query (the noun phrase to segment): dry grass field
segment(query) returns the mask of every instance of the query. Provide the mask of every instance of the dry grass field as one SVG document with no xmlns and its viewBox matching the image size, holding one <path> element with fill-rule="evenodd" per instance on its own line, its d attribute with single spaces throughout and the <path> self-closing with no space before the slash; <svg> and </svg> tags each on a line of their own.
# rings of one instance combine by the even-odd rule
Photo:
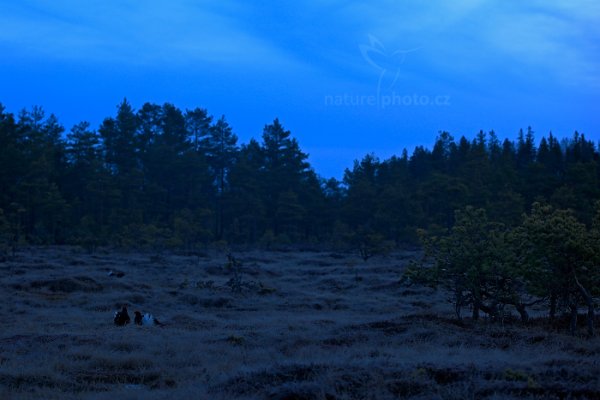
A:
<svg viewBox="0 0 600 400">
<path fill-rule="evenodd" d="M 509 398 L 600 399 L 600 339 L 573 338 L 565 333 L 511 323 L 500 324 L 488 322 L 457 324 L 443 293 L 399 283 L 402 270 L 417 253 L 403 252 L 363 262 L 354 255 L 325 252 L 239 252 L 234 255 L 242 264 L 238 282 L 233 282 L 225 253 L 212 252 L 202 256 L 161 255 L 101 251 L 90 255 L 76 248 L 36 248 L 20 251 L 14 258 L 0 264 L 0 399 L 9 399 L 324 399 L 504 399 Z M 113 326 L 113 312 L 126 304 L 132 317 L 135 310 L 152 313 L 165 327 Z M 109 276 L 110 269 L 125 272 L 124 277 Z"/>
</svg>

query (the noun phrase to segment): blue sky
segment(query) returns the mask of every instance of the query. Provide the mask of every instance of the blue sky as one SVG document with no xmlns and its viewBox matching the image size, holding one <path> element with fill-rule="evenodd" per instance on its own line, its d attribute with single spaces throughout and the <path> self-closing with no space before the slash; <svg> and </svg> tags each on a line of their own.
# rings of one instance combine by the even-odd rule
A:
<svg viewBox="0 0 600 400">
<path fill-rule="evenodd" d="M 372 152 L 383 158 L 419 144 L 431 146 L 439 130 L 472 138 L 480 130 L 494 130 L 502 137 L 515 138 L 519 129 L 531 125 L 539 138 L 550 131 L 563 138 L 577 130 L 597 141 L 600 137 L 600 3 L 595 0 L 531 0 L 526 2 L 477 0 L 431 1 L 378 0 L 369 2 L 349 0 L 296 1 L 292 2 L 157 0 L 92 0 L 16 1 L 0 0 L 0 101 L 12 112 L 37 104 L 56 114 L 67 128 L 84 119 L 97 128 L 103 117 L 114 115 L 116 105 L 126 96 L 136 108 L 147 102 L 170 102 L 181 108 L 204 107 L 215 116 L 225 115 L 242 142 L 261 135 L 263 126 L 278 117 L 299 141 L 319 175 L 340 177 L 353 160 Z"/>
</svg>

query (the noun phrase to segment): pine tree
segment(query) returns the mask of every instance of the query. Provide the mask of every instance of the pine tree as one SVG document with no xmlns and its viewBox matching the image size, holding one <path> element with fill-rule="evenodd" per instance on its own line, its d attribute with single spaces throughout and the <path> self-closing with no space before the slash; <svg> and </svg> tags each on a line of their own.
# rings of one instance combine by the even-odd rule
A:
<svg viewBox="0 0 600 400">
<path fill-rule="evenodd" d="M 228 188 L 228 176 L 233 166 L 236 159 L 237 147 L 237 136 L 233 133 L 232 129 L 223 115 L 210 129 L 207 136 L 201 141 L 200 146 L 206 156 L 211 172 L 217 195 L 216 200 L 216 236 L 219 240 L 223 237 L 225 220 L 224 199 L 225 193 Z"/>
<path fill-rule="evenodd" d="M 264 162 L 264 154 L 261 146 L 256 140 L 252 139 L 246 144 L 241 146 L 229 175 L 230 191 L 225 193 L 224 201 L 232 216 L 232 220 L 229 227 L 228 237 L 232 242 L 256 243 L 266 228 L 267 213 L 265 200 L 269 182 L 265 179 Z"/>
<path fill-rule="evenodd" d="M 522 128 L 519 132 L 518 138 L 517 153 L 517 165 L 520 169 L 524 168 L 535 161 L 536 153 L 535 141 L 534 137 L 534 133 L 531 127 L 528 127 L 526 135 L 524 134 Z"/>
<path fill-rule="evenodd" d="M 24 166 L 23 170 L 17 172 L 18 183 L 15 188 L 15 196 L 12 201 L 18 204 L 15 208 L 24 210 L 24 232 L 33 241 L 44 243 L 59 243 L 65 240 L 64 223 L 67 211 L 65 202 L 61 193 L 62 180 L 65 163 L 65 145 L 61 135 L 64 130 L 55 116 L 51 114 L 47 119 L 42 107 L 34 107 L 31 112 L 24 110 L 20 113 L 16 128 L 19 146 L 22 146 Z"/>
<path fill-rule="evenodd" d="M 265 192 L 265 204 L 270 224 L 276 235 L 283 232 L 276 231 L 278 226 L 276 213 L 279 196 L 284 192 L 291 191 L 298 193 L 300 192 L 303 181 L 305 181 L 309 170 L 309 165 L 306 161 L 308 156 L 302 152 L 296 139 L 291 137 L 290 131 L 284 129 L 278 119 L 275 119 L 272 124 L 266 125 L 263 131 L 263 140 L 262 149 L 264 160 L 264 173 L 263 177 L 266 189 Z"/>
<path fill-rule="evenodd" d="M 192 142 L 196 151 L 200 151 L 200 147 L 202 142 L 209 134 L 213 117 L 208 114 L 207 109 L 200 108 L 196 108 L 192 110 L 186 110 L 184 117 L 185 117 L 186 128 Z"/>
<path fill-rule="evenodd" d="M 18 183 L 26 169 L 25 150 L 22 142 L 22 138 L 18 135 L 16 123 L 13 115 L 5 112 L 4 106 L 0 103 L 0 172 L 0 208 L 7 210 L 10 204 L 14 201 L 17 196 L 16 190 Z"/>
<path fill-rule="evenodd" d="M 122 103 L 118 105 L 116 118 L 108 118 L 104 120 L 99 130 L 103 140 L 106 161 L 114 175 L 125 175 L 131 172 L 137 165 L 136 142 L 137 118 L 129 102 L 125 98 Z"/>
<path fill-rule="evenodd" d="M 528 280 L 532 292 L 542 296 L 549 296 L 552 300 L 550 314 L 553 318 L 559 307 L 568 310 L 571 315 L 571 322 L 570 327 L 571 333 L 575 332 L 579 305 L 583 302 L 588 308 L 588 333 L 593 336 L 594 330 L 594 303 L 591 297 L 598 285 L 597 249 L 593 234 L 589 233 L 585 225 L 576 220 L 572 212 L 563 210 L 556 210 L 551 207 L 534 202 L 531 213 L 523 222 L 523 242 L 527 243 L 523 259 L 524 273 Z"/>
<path fill-rule="evenodd" d="M 68 165 L 66 172 L 67 177 L 64 191 L 66 199 L 72 208 L 72 224 L 76 224 L 84 218 L 98 226 L 102 224 L 104 207 L 103 197 L 105 195 L 100 183 L 106 177 L 101 152 L 101 140 L 99 134 L 91 129 L 89 122 L 81 122 L 73 127 L 67 137 L 67 145 L 66 150 Z"/>
</svg>

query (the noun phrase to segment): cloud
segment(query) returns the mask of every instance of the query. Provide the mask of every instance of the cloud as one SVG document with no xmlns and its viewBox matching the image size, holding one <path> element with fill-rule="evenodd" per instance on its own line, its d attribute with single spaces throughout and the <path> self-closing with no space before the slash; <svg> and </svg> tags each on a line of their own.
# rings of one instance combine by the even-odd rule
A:
<svg viewBox="0 0 600 400">
<path fill-rule="evenodd" d="M 600 18 L 600 3 L 590 0 L 575 2 L 560 0 L 550 2 L 539 0 L 528 2 L 494 2 L 486 0 L 460 0 L 449 2 L 440 0 L 399 2 L 384 0 L 377 2 L 363 2 L 353 1 L 347 4 L 345 10 L 346 18 L 355 18 L 361 38 L 354 39 L 360 44 L 366 42 L 369 35 L 375 36 L 390 50 L 417 48 L 422 49 L 405 60 L 404 70 L 414 77 L 420 73 L 431 79 L 438 78 L 443 81 L 470 84 L 479 80 L 482 84 L 498 81 L 501 76 L 532 81 L 549 79 L 563 86 L 583 88 L 590 85 L 599 87 L 600 53 L 600 29 L 597 23 Z M 354 67 L 361 67 L 368 74 L 369 67 L 357 54 Z"/>
<path fill-rule="evenodd" d="M 40 0 L 24 0 L 17 2 L 3 2 L 0 6 L 0 46 L 13 55 L 80 62 L 135 65 L 157 67 L 183 66 L 227 68 L 297 74 L 300 70 L 314 77 L 320 74 L 330 80 L 368 81 L 376 71 L 360 56 L 359 45 L 368 43 L 370 35 L 377 38 L 391 52 L 420 48 L 405 59 L 401 69 L 405 79 L 449 82 L 459 86 L 492 81 L 498 72 L 521 79 L 551 79 L 565 86 L 599 86 L 597 72 L 600 68 L 600 29 L 596 23 L 600 18 L 600 4 L 594 0 L 568 1 L 493 2 L 489 0 L 421 1 L 380 0 L 375 2 L 352 0 L 327 0 L 318 3 L 299 1 L 284 6 L 237 1 L 220 2 L 183 0 L 114 1 Z"/>
<path fill-rule="evenodd" d="M 538 71 L 542 76 L 552 78 L 566 85 L 598 85 L 598 72 L 600 65 L 597 53 L 593 49 L 594 45 L 587 43 L 588 38 L 579 31 L 580 25 L 574 24 L 572 20 L 546 13 L 531 13 L 533 14 L 510 15 L 499 16 L 496 20 L 497 26 L 486 33 L 486 39 L 491 47 L 504 57 L 506 63 L 517 63 L 522 66 L 523 73 L 527 74 L 533 71 Z"/>
<path fill-rule="evenodd" d="M 240 11 L 232 8 L 203 7 L 202 3 L 181 0 L 168 2 L 155 0 L 142 2 L 130 1 L 111 2 L 62 0 L 53 2 L 32 1 L 18 2 L 0 7 L 4 8 L 0 14 L 0 46 L 9 47 L 25 56 L 39 56 L 65 60 L 136 64 L 183 64 L 206 63 L 221 64 L 234 63 L 239 66 L 249 67 L 259 64 L 261 68 L 275 68 L 288 67 L 298 63 L 293 56 L 240 28 L 233 13 Z"/>
</svg>

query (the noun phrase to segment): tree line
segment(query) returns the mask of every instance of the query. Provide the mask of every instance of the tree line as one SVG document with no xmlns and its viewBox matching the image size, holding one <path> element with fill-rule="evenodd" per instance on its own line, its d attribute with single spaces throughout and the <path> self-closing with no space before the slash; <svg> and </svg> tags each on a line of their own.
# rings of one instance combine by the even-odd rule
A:
<svg viewBox="0 0 600 400">
<path fill-rule="evenodd" d="M 13 114 L 0 107 L 0 228 L 4 243 L 107 245 L 141 248 L 174 248 L 190 250 L 209 242 L 271 246 L 307 243 L 361 248 L 367 256 L 383 244 L 417 243 L 419 227 L 435 235 L 449 231 L 456 222 L 455 210 L 468 206 L 486 210 L 487 218 L 508 227 L 518 226 L 534 202 L 573 212 L 574 218 L 590 227 L 594 217 L 594 204 L 600 197 L 598 148 L 577 131 L 571 138 L 559 139 L 551 133 L 537 142 L 531 128 L 519 132 L 517 140 L 500 141 L 494 132 L 479 132 L 474 139 L 455 139 L 447 132 L 440 132 L 432 149 L 420 147 L 382 161 L 370 153 L 346 170 L 342 180 L 321 178 L 313 169 L 298 142 L 278 119 L 264 126 L 261 139 L 241 144 L 224 116 L 215 118 L 202 108 L 182 110 L 171 104 L 145 104 L 136 111 L 126 99 L 117 106 L 116 115 L 106 118 L 96 130 L 84 121 L 66 131 L 54 115 L 47 116 L 41 106 Z"/>
</svg>

